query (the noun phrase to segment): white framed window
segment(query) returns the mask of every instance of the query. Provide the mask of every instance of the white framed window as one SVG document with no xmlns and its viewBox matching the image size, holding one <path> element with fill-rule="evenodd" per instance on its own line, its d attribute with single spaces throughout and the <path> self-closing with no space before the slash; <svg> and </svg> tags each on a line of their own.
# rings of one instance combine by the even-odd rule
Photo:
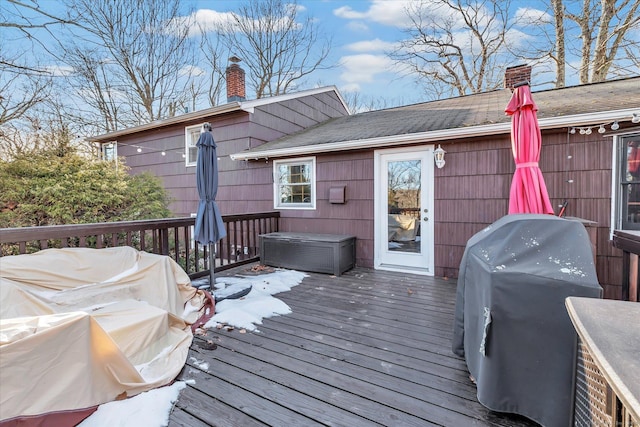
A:
<svg viewBox="0 0 640 427">
<path fill-rule="evenodd" d="M 309 157 L 296 159 L 278 160 L 274 160 L 274 208 L 279 209 L 315 209 L 316 195 L 315 175 L 316 165 L 315 157 Z"/>
<path fill-rule="evenodd" d="M 101 156 L 102 160 L 109 161 L 115 161 L 117 158 L 117 142 L 114 141 L 110 142 L 101 144 Z"/>
<path fill-rule="evenodd" d="M 613 181 L 615 186 L 612 199 L 612 211 L 613 213 L 612 224 L 615 228 L 631 230 L 640 230 L 640 132 L 617 136 L 616 140 L 614 156 Z"/>
<path fill-rule="evenodd" d="M 192 166 L 196 166 L 198 149 L 196 145 L 200 135 L 202 127 L 201 125 L 194 125 L 196 126 L 185 127 L 185 164 L 187 167 Z"/>
</svg>

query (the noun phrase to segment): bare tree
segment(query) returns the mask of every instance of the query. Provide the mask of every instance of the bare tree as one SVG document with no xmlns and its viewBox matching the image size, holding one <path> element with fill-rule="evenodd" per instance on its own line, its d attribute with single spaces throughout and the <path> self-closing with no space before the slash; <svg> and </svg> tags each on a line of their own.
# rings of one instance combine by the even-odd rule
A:
<svg viewBox="0 0 640 427">
<path fill-rule="evenodd" d="M 553 10 L 555 33 L 555 49 L 550 54 L 551 57 L 556 65 L 556 87 L 564 87 L 566 84 L 565 64 L 566 60 L 565 39 L 564 12 L 562 0 L 551 0 L 551 5 Z"/>
<path fill-rule="evenodd" d="M 76 71 L 68 77 L 86 98 L 88 105 L 102 113 L 104 131 L 111 131 L 128 125 L 144 123 L 169 116 L 182 103 L 189 102 L 185 98 L 190 82 L 184 71 L 185 67 L 193 63 L 195 46 L 188 34 L 188 25 L 178 25 L 180 0 L 134 0 L 127 2 L 104 0 L 69 0 L 67 6 L 71 17 L 83 31 L 75 31 L 75 36 L 64 43 L 61 58 Z"/>
<path fill-rule="evenodd" d="M 321 34 L 316 22 L 310 16 L 298 23 L 298 9 L 296 1 L 285 3 L 281 0 L 257 0 L 245 2 L 234 15 L 234 22 L 223 28 L 221 34 L 228 50 L 234 55 L 241 58 L 248 72 L 248 78 L 257 98 L 282 94 L 292 91 L 307 76 L 316 70 L 325 68 L 325 62 L 330 51 L 331 39 Z"/>
<path fill-rule="evenodd" d="M 56 16 L 41 11 L 36 1 L 28 1 L 9 0 L 5 2 L 0 2 L 0 28 L 3 32 L 0 42 L 0 125 L 4 125 L 11 121 L 19 120 L 26 116 L 30 110 L 47 98 L 51 84 L 51 73 L 40 65 L 31 53 L 35 44 L 41 46 L 35 34 L 39 32 L 51 32 L 52 27 L 58 28 L 65 21 Z M 21 49 L 10 51 L 9 43 L 19 44 Z M 3 135 L 11 133 L 7 130 Z M 36 22 L 36 17 L 40 19 Z"/>
<path fill-rule="evenodd" d="M 210 106 L 214 106 L 218 105 L 221 99 L 225 83 L 225 72 L 222 64 L 226 64 L 226 56 L 223 45 L 221 41 L 222 37 L 218 31 L 210 32 L 206 32 L 201 28 L 202 37 L 200 43 L 200 51 L 202 52 L 203 60 L 207 64 L 202 68 L 208 71 L 206 93 Z"/>
<path fill-rule="evenodd" d="M 525 58 L 531 61 L 543 61 L 548 57 L 554 62 L 556 71 L 556 87 L 565 87 L 567 69 L 573 66 L 569 58 L 578 58 L 579 64 L 576 73 L 580 84 L 604 81 L 611 76 L 626 76 L 638 74 L 638 68 L 634 64 L 634 58 L 640 50 L 640 40 L 632 39 L 640 28 L 640 0 L 551 0 L 549 12 L 550 16 L 542 15 L 536 26 L 537 32 L 526 52 L 518 52 Z"/>
<path fill-rule="evenodd" d="M 632 28 L 640 29 L 640 0 L 600 0 L 599 19 L 590 19 L 586 16 L 577 17 L 568 13 L 567 17 L 579 23 L 597 21 L 597 27 L 592 57 L 584 55 L 581 59 L 580 78 L 580 83 L 593 82 L 600 82 L 605 80 L 613 65 L 619 49 L 626 47 L 625 36 Z M 586 7 L 582 10 L 598 13 L 596 7 Z M 588 38 L 590 43 L 593 39 L 585 35 L 582 43 L 586 43 Z M 640 41 L 636 40 L 636 49 L 640 48 Z M 591 2 L 584 0 L 585 5 Z"/>
<path fill-rule="evenodd" d="M 420 203 L 421 179 L 421 166 L 419 161 L 402 161 L 390 162 L 387 170 L 388 180 L 388 203 L 390 208 L 412 208 L 419 207 Z"/>
<path fill-rule="evenodd" d="M 401 65 L 407 66 L 419 77 L 421 82 L 436 96 L 461 95 L 480 92 L 499 87 L 502 82 L 502 72 L 507 62 L 500 56 L 508 54 L 506 48 L 506 35 L 509 28 L 509 1 L 485 0 L 471 2 L 459 0 L 422 0 L 408 5 L 407 14 L 413 24 L 405 31 L 408 36 L 390 56 Z"/>
<path fill-rule="evenodd" d="M 405 104 L 401 98 L 393 99 L 382 97 L 367 96 L 367 95 L 360 92 L 347 92 L 342 94 L 349 111 L 352 113 L 358 113 L 379 110 Z"/>
<path fill-rule="evenodd" d="M 123 102 L 126 91 L 121 92 L 117 88 L 116 82 L 112 80 L 111 61 L 103 57 L 99 52 L 81 48 L 75 49 L 67 48 L 64 52 L 63 58 L 67 64 L 73 68 L 74 73 L 65 79 L 74 87 L 77 92 L 82 94 L 81 103 L 84 105 L 77 105 L 73 110 L 80 116 L 83 121 L 93 123 L 97 132 L 108 132 L 116 130 L 124 126 L 138 124 L 133 115 L 126 107 L 127 103 Z"/>
<path fill-rule="evenodd" d="M 95 125 L 87 129 L 84 124 L 85 117 L 72 116 L 56 97 L 51 94 L 37 105 L 33 107 L 18 120 L 13 120 L 0 127 L 0 159 L 7 160 L 20 155 L 27 155 L 45 150 L 52 152 L 63 153 L 71 150 L 89 158 L 95 158 L 99 150 L 99 146 L 85 139 L 80 135 L 95 134 Z"/>
<path fill-rule="evenodd" d="M 636 70 L 640 70 L 640 50 L 637 45 L 630 44 L 623 48 L 630 63 L 630 67 L 632 67 Z"/>
<path fill-rule="evenodd" d="M 21 68 L 26 69 L 15 64 L 7 65 L 3 63 L 0 66 L 0 126 L 5 124 L 11 121 L 20 119 L 29 112 L 29 110 L 43 101 L 47 97 L 48 91 L 48 80 L 47 76 L 40 72 L 24 73 L 18 72 Z"/>
</svg>

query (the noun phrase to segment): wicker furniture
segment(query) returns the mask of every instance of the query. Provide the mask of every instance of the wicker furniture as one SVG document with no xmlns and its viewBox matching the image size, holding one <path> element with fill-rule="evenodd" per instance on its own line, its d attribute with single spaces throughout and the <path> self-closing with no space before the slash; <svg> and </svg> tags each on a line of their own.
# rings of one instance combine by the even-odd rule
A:
<svg viewBox="0 0 640 427">
<path fill-rule="evenodd" d="M 578 340 L 574 416 L 574 426 L 585 427 L 640 427 L 640 365 L 638 357 L 640 353 L 640 328 L 638 324 L 640 317 L 640 304 L 631 302 L 570 297 L 566 301 L 567 310 L 577 332 Z"/>
</svg>

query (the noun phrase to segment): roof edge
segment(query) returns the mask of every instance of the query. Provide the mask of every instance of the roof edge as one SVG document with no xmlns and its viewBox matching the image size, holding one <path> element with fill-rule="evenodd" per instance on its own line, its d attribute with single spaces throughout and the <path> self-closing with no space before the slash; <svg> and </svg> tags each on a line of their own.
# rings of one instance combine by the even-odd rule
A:
<svg viewBox="0 0 640 427">
<path fill-rule="evenodd" d="M 111 132 L 93 137 L 86 138 L 89 142 L 106 142 L 111 141 L 119 137 L 175 124 L 206 117 L 242 110 L 240 102 L 234 102 L 225 104 L 169 118 L 155 121 L 141 125 L 129 128 Z"/>
<path fill-rule="evenodd" d="M 244 111 L 249 113 L 253 113 L 256 107 L 326 92 L 334 91 L 338 97 L 341 103 L 349 115 L 351 114 L 345 101 L 335 85 L 331 85 L 295 92 L 269 97 L 246 101 L 236 101 L 181 115 L 165 119 L 155 121 L 141 125 L 96 136 L 87 138 L 88 141 L 95 142 L 105 142 L 112 141 L 119 137 L 158 128 L 207 117 L 238 111 Z"/>
<path fill-rule="evenodd" d="M 272 103 L 285 101 L 311 95 L 333 91 L 335 92 L 346 111 L 350 114 L 347 104 L 335 85 L 331 85 L 329 86 L 324 86 L 305 90 L 298 92 L 292 92 L 276 96 L 240 102 L 241 108 L 245 111 L 252 113 L 256 107 L 267 105 Z"/>
<path fill-rule="evenodd" d="M 440 142 L 454 139 L 487 136 L 511 132 L 511 122 L 491 124 L 439 130 L 400 135 L 395 135 L 358 140 L 354 140 L 278 149 L 235 153 L 230 155 L 231 160 L 255 160 L 263 158 L 306 155 L 340 151 L 346 151 L 369 148 L 390 147 L 400 145 L 418 143 Z M 562 127 L 577 127 L 597 123 L 631 120 L 632 114 L 638 112 L 638 108 L 616 110 L 594 113 L 580 114 L 538 119 L 540 129 L 550 129 Z"/>
</svg>

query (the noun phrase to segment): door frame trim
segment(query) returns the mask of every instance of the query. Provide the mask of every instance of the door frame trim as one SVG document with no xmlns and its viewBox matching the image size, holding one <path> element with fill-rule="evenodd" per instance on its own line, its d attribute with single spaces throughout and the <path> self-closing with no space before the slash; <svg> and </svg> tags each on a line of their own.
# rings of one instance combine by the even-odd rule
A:
<svg viewBox="0 0 640 427">
<path fill-rule="evenodd" d="M 435 244 L 434 223 L 433 219 L 434 207 L 434 167 L 433 152 L 436 145 L 430 144 L 399 148 L 394 148 L 379 150 L 374 150 L 374 269 L 395 271 L 434 276 L 435 262 L 435 256 L 434 252 Z M 423 179 L 427 186 L 426 197 L 423 190 L 423 198 L 426 206 L 421 207 L 427 209 L 430 214 L 428 223 L 421 221 L 421 227 L 431 238 L 429 242 L 423 242 L 426 246 L 427 260 L 425 268 L 420 268 L 391 264 L 382 263 L 382 238 L 384 234 L 386 244 L 388 234 L 382 230 L 382 214 L 387 215 L 387 210 L 382 208 L 381 201 L 386 190 L 382 188 L 381 168 L 382 156 L 389 154 L 401 154 L 403 153 L 421 153 L 426 154 L 426 161 L 430 162 L 426 169 Z"/>
</svg>

